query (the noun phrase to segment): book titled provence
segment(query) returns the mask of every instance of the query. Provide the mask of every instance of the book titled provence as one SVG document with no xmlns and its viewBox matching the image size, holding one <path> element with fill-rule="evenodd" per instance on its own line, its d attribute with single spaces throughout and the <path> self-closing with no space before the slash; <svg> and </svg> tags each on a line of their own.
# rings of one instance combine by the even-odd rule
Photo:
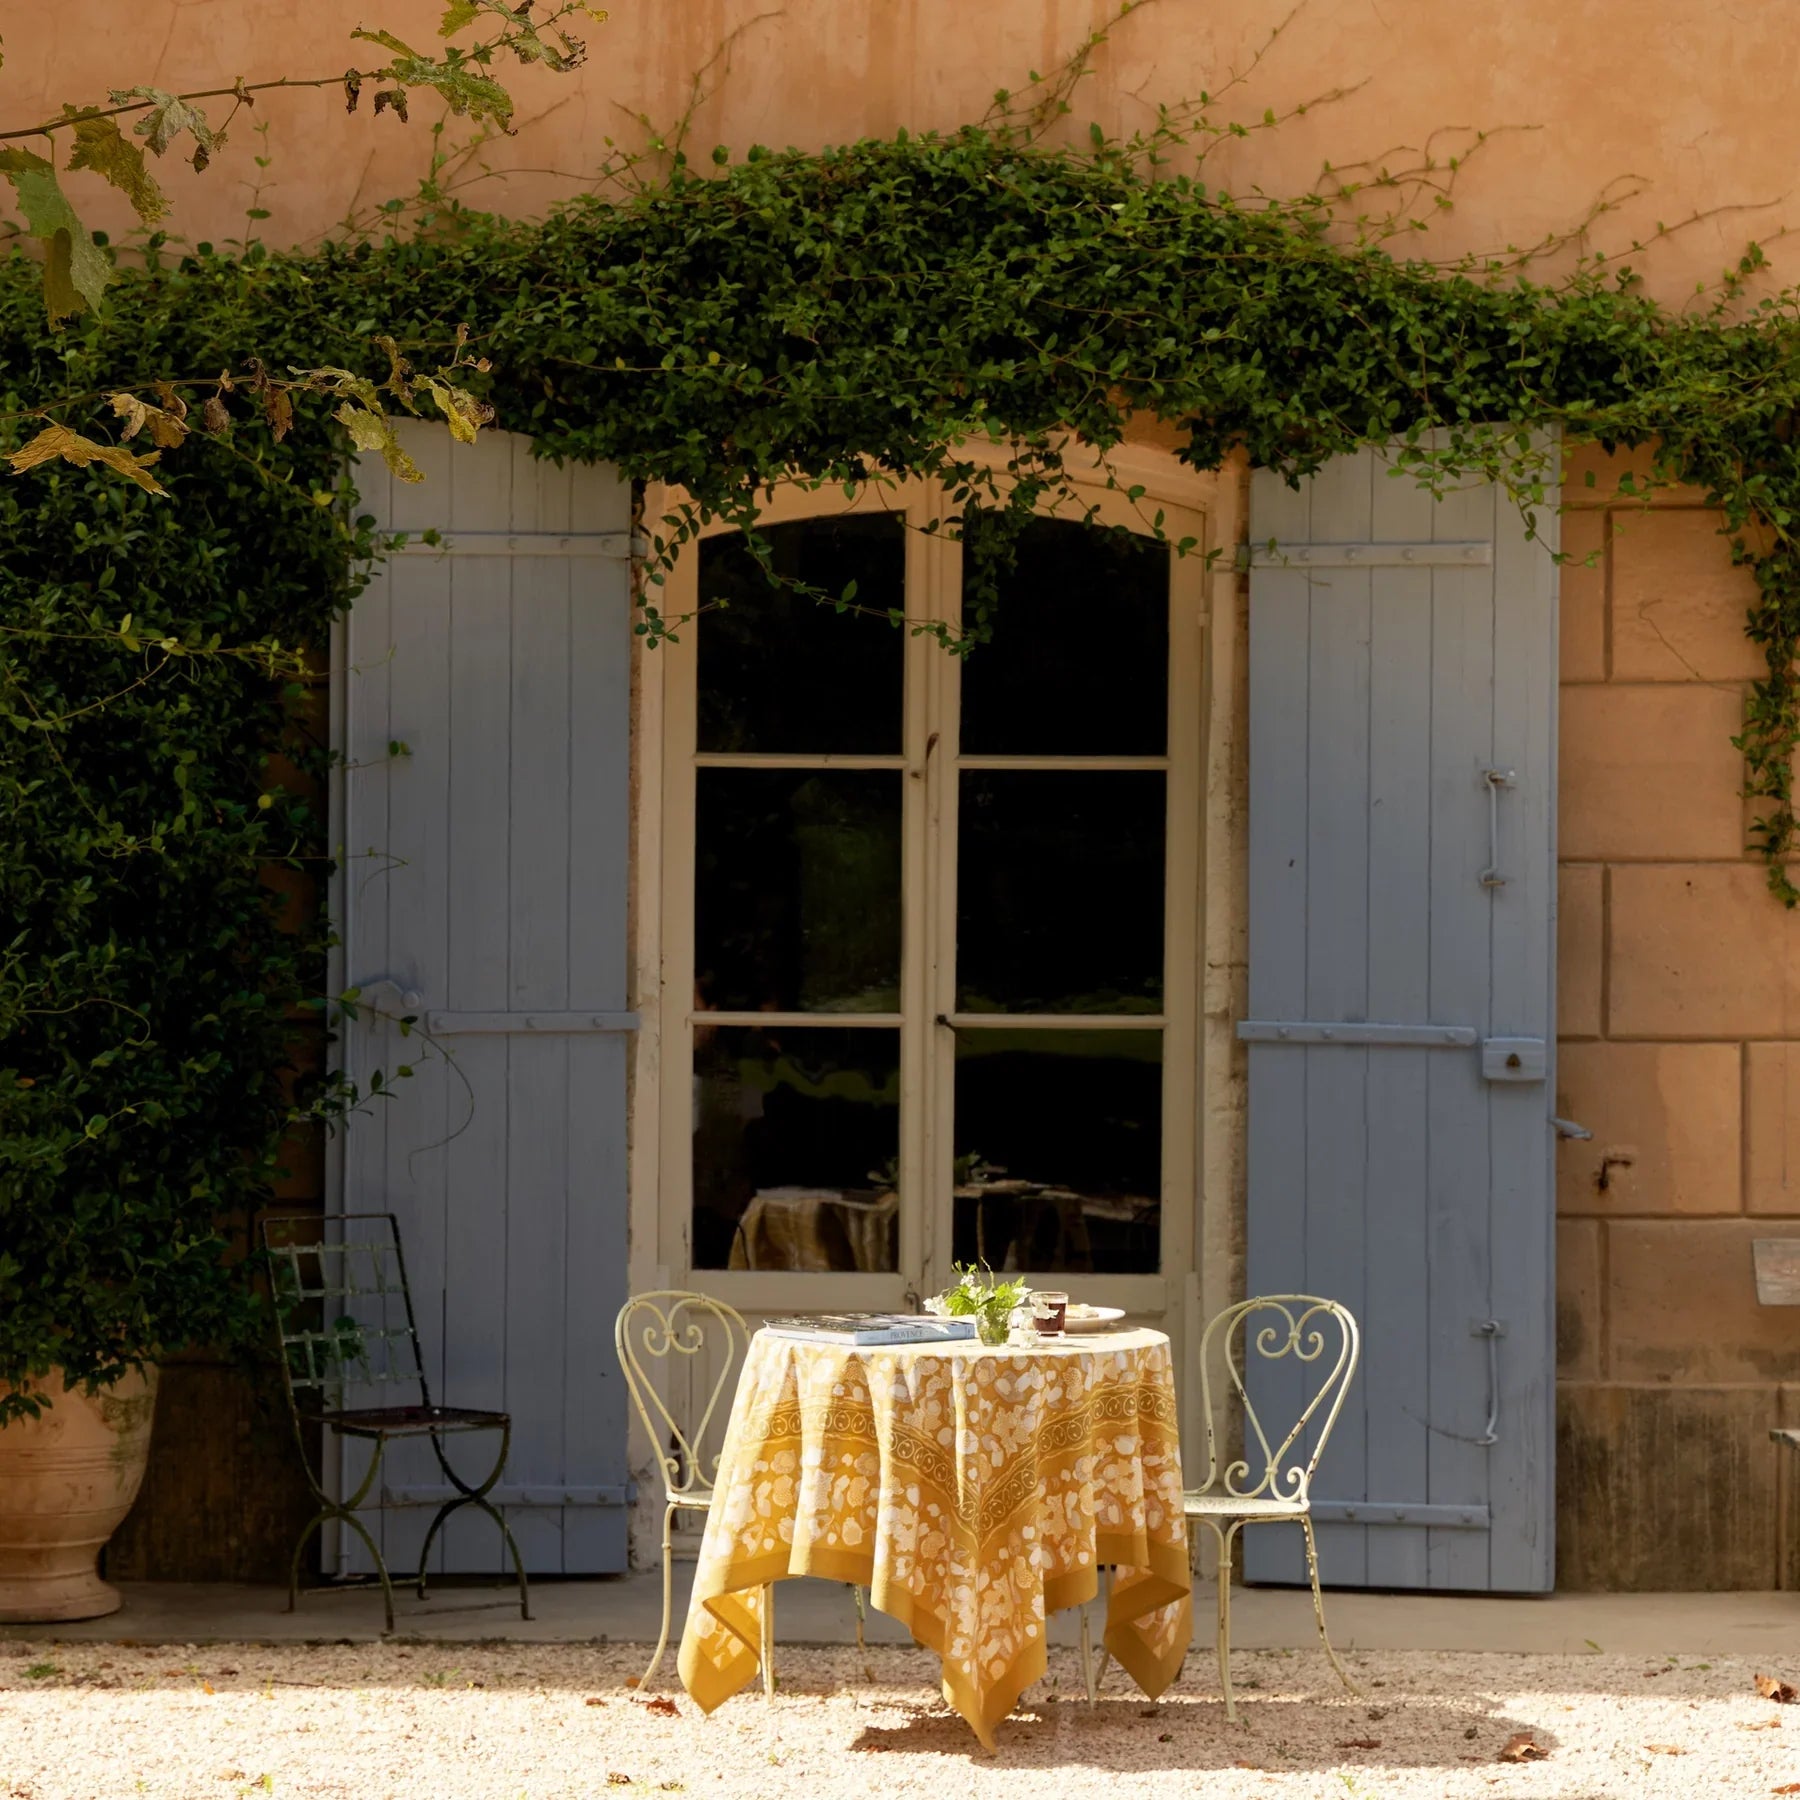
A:
<svg viewBox="0 0 1800 1800">
<path fill-rule="evenodd" d="M 976 1325 L 972 1318 L 940 1318 L 916 1315 L 867 1313 L 784 1317 L 767 1320 L 762 1328 L 772 1335 L 864 1347 L 871 1346 L 942 1343 L 974 1338 Z"/>
</svg>

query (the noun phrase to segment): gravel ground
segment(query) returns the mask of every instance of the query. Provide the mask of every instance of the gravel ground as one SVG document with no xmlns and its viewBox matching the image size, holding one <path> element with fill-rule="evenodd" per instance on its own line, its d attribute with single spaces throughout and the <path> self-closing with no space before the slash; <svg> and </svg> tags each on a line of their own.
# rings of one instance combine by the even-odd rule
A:
<svg viewBox="0 0 1800 1800">
<path fill-rule="evenodd" d="M 258 1800 L 561 1800 L 627 1793 L 741 1797 L 903 1795 L 1117 1797 L 1119 1772 L 1131 1773 L 1130 1800 L 1179 1795 L 1545 1799 L 1800 1793 L 1800 1708 L 1758 1699 L 1750 1662 L 1369 1653 L 1347 1658 L 1365 1697 L 1349 1699 L 1316 1653 L 1242 1653 L 1236 1660 L 1242 1723 L 1225 1724 L 1206 1657 L 1193 1656 L 1177 1689 L 1153 1708 L 1114 1671 L 1098 1708 L 1085 1705 L 1072 1652 L 1053 1652 L 1049 1679 L 1021 1702 L 989 1756 L 937 1696 L 930 1655 L 875 1649 L 871 1686 L 852 1651 L 781 1649 L 782 1692 L 771 1705 L 751 1689 L 705 1720 L 665 1674 L 648 1701 L 627 1685 L 644 1660 L 638 1647 L 421 1644 L 161 1647 L 50 1643 L 0 1645 L 0 1800 Z M 1543 1752 L 1541 1760 L 1506 1762 L 1501 1753 L 1522 1732 Z"/>
</svg>

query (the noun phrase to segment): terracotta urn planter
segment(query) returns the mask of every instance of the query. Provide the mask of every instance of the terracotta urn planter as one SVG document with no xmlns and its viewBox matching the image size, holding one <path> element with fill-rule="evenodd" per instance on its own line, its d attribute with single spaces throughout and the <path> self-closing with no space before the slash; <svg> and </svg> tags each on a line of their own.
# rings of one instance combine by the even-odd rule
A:
<svg viewBox="0 0 1800 1800">
<path fill-rule="evenodd" d="M 154 1410 L 155 1371 L 130 1375 L 91 1396 L 79 1389 L 65 1390 L 59 1373 L 42 1385 L 54 1400 L 37 1418 L 17 1420 L 0 1427 L 0 1622 L 49 1622 L 99 1617 L 119 1610 L 123 1597 L 97 1575 L 97 1557 L 133 1505 L 145 1472 Z"/>
</svg>

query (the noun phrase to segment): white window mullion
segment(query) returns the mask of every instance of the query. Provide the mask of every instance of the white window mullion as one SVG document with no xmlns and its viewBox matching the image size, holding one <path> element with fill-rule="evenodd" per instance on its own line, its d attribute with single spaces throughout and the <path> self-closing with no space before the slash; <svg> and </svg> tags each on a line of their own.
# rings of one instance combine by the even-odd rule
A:
<svg viewBox="0 0 1800 1800">
<path fill-rule="evenodd" d="M 924 929 L 927 941 L 919 1030 L 923 1067 L 920 1116 L 924 1168 L 918 1190 L 927 1229 L 928 1260 L 924 1271 L 928 1290 L 938 1290 L 949 1282 L 953 1239 L 954 1035 L 940 1022 L 954 1007 L 955 969 L 957 794 L 957 730 L 962 662 L 927 634 L 916 640 L 923 654 L 921 690 L 927 728 L 924 782 L 927 821 L 922 865 Z M 921 538 L 922 576 L 917 618 L 960 625 L 962 556 L 961 544 L 940 532 Z"/>
</svg>

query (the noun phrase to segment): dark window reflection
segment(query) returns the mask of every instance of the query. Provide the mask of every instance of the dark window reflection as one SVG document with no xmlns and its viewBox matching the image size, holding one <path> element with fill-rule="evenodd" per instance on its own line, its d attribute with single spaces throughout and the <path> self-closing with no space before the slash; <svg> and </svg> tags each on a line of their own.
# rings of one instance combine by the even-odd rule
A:
<svg viewBox="0 0 1800 1800">
<path fill-rule="evenodd" d="M 1162 1047 L 1160 1032 L 968 1030 L 958 1033 L 956 1049 L 954 1255 L 958 1261 L 983 1260 L 996 1269 L 1049 1273 L 1150 1273 L 1160 1269 L 1160 1236 Z"/>
<path fill-rule="evenodd" d="M 695 1027 L 693 1267 L 893 1271 L 897 1266 L 897 1163 L 899 1144 L 899 1033 L 888 1029 Z"/>
<path fill-rule="evenodd" d="M 702 540 L 698 598 L 709 610 L 691 627 L 697 634 L 698 697 L 697 746 L 701 752 L 900 753 L 904 747 L 902 698 L 905 634 L 883 619 L 835 609 L 771 583 L 735 533 Z M 898 514 L 881 513 L 776 525 L 766 529 L 777 575 L 839 596 L 855 581 L 855 605 L 886 611 L 904 607 L 904 529 Z"/>
<path fill-rule="evenodd" d="M 1065 520 L 1041 519 L 1024 528 L 1015 565 L 1000 578 L 990 641 L 976 646 L 964 665 L 960 749 L 971 754 L 1162 755 L 1167 742 L 1169 546 L 1148 538 Z"/>
<path fill-rule="evenodd" d="M 1162 995 L 1164 884 L 1165 778 L 1161 772 L 964 771 L 960 779 L 957 1004 L 959 1011 L 1086 1012 L 1158 1011 Z"/>
<path fill-rule="evenodd" d="M 702 768 L 697 773 L 695 1004 L 713 1010 L 890 1011 L 897 1010 L 901 947 L 901 776 L 898 772 Z"/>
</svg>

